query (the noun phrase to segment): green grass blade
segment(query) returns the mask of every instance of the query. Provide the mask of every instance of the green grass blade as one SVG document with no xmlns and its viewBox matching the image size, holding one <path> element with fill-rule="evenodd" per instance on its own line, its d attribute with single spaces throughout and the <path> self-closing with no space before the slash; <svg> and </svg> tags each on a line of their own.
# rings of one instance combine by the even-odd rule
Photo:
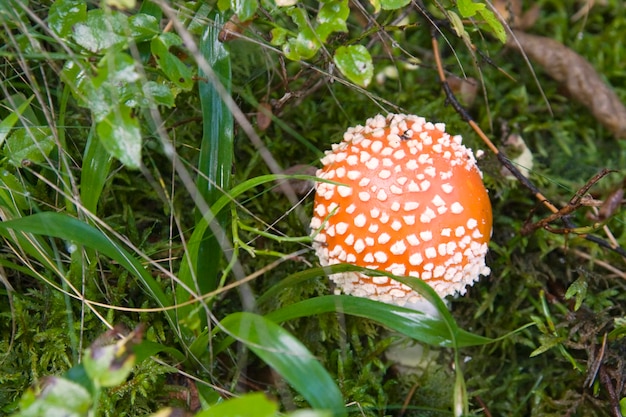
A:
<svg viewBox="0 0 626 417">
<path fill-rule="evenodd" d="M 19 118 L 22 114 L 28 107 L 34 96 L 32 96 L 24 102 L 14 111 L 8 115 L 5 119 L 0 122 L 0 148 L 4 142 L 10 131 L 17 122 Z"/>
<path fill-rule="evenodd" d="M 81 172 L 81 182 L 80 195 L 83 206 L 92 213 L 96 214 L 98 202 L 105 184 L 108 178 L 110 169 L 113 159 L 111 155 L 107 152 L 101 141 L 96 138 L 94 133 L 94 129 L 91 129 L 85 149 L 83 161 L 84 161 Z"/>
<path fill-rule="evenodd" d="M 306 347 L 286 330 L 267 318 L 251 313 L 242 312 L 230 314 L 221 323 L 228 333 L 244 344 L 265 362 L 275 370 L 316 409 L 331 410 L 335 416 L 346 416 L 346 410 L 342 395 L 334 381 L 323 367 Z"/>
<path fill-rule="evenodd" d="M 330 295 L 305 300 L 276 310 L 266 315 L 267 318 L 277 322 L 281 322 L 301 317 L 310 316 L 331 312 L 337 312 L 370 319 L 418 341 L 434 346 L 453 347 L 463 347 L 481 345 L 491 343 L 492 339 L 458 329 L 453 337 L 450 333 L 449 327 L 445 320 L 433 317 L 415 310 L 358 297 L 343 295 Z"/>
<path fill-rule="evenodd" d="M 160 286 L 138 260 L 131 255 L 128 251 L 105 235 L 99 230 L 77 219 L 60 213 L 50 212 L 44 212 L 13 220 L 0 222 L 0 230 L 5 231 L 11 230 L 38 235 L 54 237 L 83 245 L 96 250 L 116 261 L 140 280 L 157 303 L 163 307 L 171 305 L 170 299 L 163 291 Z M 166 311 L 170 323 L 175 324 L 173 311 Z"/>
<path fill-rule="evenodd" d="M 199 89 L 203 120 L 203 135 L 198 166 L 199 174 L 197 185 L 201 196 L 211 206 L 229 189 L 233 159 L 233 116 L 213 83 L 213 77 L 200 71 L 199 76 Z M 221 13 L 215 12 L 208 17 L 215 22 L 209 24 L 199 43 L 200 52 L 212 69 L 217 79 L 229 94 L 231 87 L 231 70 L 230 55 L 224 44 L 217 39 L 225 20 Z M 220 265 L 223 241 L 208 230 L 199 248 L 199 255 L 197 262 L 198 287 L 201 293 L 207 293 L 216 289 L 218 284 L 218 271 Z M 223 229 L 228 225 L 228 212 L 218 214 L 217 220 Z M 203 213 L 198 213 L 198 220 L 201 220 Z"/>
</svg>

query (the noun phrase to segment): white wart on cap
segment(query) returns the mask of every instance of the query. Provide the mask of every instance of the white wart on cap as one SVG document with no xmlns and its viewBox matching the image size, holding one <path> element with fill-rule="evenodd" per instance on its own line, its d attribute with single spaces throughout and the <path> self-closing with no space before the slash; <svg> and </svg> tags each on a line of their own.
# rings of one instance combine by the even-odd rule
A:
<svg viewBox="0 0 626 417">
<path fill-rule="evenodd" d="M 317 173 L 318 177 L 336 182 L 342 185 L 318 182 L 311 225 L 314 247 L 322 266 L 347 263 L 424 280 L 442 297 L 456 293 L 464 294 L 467 286 L 478 280 L 480 275 L 487 275 L 491 272 L 484 262 L 492 227 L 491 205 L 472 151 L 461 145 L 461 136 L 450 136 L 442 123 L 434 124 L 414 115 L 390 114 L 386 118 L 381 115 L 368 119 L 365 126 L 356 126 L 347 130 L 341 143 L 333 145 L 321 161 L 323 166 Z M 420 295 L 405 285 L 386 277 L 371 277 L 355 271 L 330 275 L 339 290 L 349 294 L 402 305 L 419 301 Z"/>
</svg>

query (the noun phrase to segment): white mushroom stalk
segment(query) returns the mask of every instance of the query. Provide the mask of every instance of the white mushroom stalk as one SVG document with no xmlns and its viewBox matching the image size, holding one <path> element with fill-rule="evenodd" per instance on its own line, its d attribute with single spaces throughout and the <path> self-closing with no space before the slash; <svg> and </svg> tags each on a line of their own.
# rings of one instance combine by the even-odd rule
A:
<svg viewBox="0 0 626 417">
<path fill-rule="evenodd" d="M 433 124 L 418 116 L 398 114 L 391 114 L 386 117 L 379 115 L 366 121 L 365 125 L 347 129 L 341 144 L 334 144 L 321 161 L 323 166 L 316 176 L 342 184 L 317 183 L 313 218 L 311 224 L 313 244 L 322 266 L 346 263 L 424 280 L 442 297 L 453 294 L 464 294 L 467 286 L 491 272 L 484 262 L 492 227 L 491 205 L 472 151 L 461 144 L 463 138 L 446 134 L 444 123 Z M 331 278 L 337 286 L 337 291 L 399 305 L 418 302 L 422 297 L 407 286 L 387 277 L 372 277 L 356 272 L 334 273 Z"/>
</svg>

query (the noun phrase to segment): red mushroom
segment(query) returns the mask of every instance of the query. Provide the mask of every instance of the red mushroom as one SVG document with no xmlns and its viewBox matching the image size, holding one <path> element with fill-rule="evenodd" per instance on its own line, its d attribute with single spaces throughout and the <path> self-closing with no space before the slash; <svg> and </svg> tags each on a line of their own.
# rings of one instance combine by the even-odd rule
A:
<svg viewBox="0 0 626 417">
<path fill-rule="evenodd" d="M 347 263 L 424 280 L 442 297 L 456 293 L 464 294 L 467 286 L 478 280 L 480 275 L 487 275 L 491 272 L 484 262 L 492 227 L 491 205 L 472 151 L 461 144 L 462 136 L 450 136 L 442 123 L 433 124 L 415 115 L 390 114 L 386 117 L 379 115 L 366 121 L 366 125 L 347 129 L 341 144 L 334 144 L 321 161 L 323 165 L 316 176 L 342 185 L 318 182 L 311 225 L 314 247 L 322 266 Z M 330 275 L 340 292 L 401 305 L 420 301 L 421 296 L 405 285 L 386 277 L 371 277 L 355 271 Z"/>
</svg>

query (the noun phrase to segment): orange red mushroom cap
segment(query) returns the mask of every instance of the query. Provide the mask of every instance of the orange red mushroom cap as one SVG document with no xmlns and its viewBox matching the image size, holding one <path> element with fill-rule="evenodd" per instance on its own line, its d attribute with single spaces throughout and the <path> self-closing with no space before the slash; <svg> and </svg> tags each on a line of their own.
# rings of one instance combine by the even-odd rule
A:
<svg viewBox="0 0 626 417">
<path fill-rule="evenodd" d="M 415 115 L 391 114 L 386 117 L 379 115 L 366 121 L 366 125 L 348 128 L 341 143 L 333 145 L 321 160 L 323 166 L 317 173 L 317 177 L 338 183 L 317 182 L 313 216 L 311 222 L 313 244 L 322 266 L 347 263 L 424 280 L 442 297 L 456 293 L 464 294 L 467 286 L 478 280 L 480 275 L 487 275 L 491 272 L 484 262 L 492 229 L 491 205 L 472 151 L 461 144 L 461 136 L 450 136 L 442 123 L 433 124 Z M 402 305 L 408 302 L 417 302 L 421 297 L 407 286 L 387 277 L 371 277 L 357 272 L 335 273 L 331 277 L 339 290 L 349 294 Z"/>
</svg>

